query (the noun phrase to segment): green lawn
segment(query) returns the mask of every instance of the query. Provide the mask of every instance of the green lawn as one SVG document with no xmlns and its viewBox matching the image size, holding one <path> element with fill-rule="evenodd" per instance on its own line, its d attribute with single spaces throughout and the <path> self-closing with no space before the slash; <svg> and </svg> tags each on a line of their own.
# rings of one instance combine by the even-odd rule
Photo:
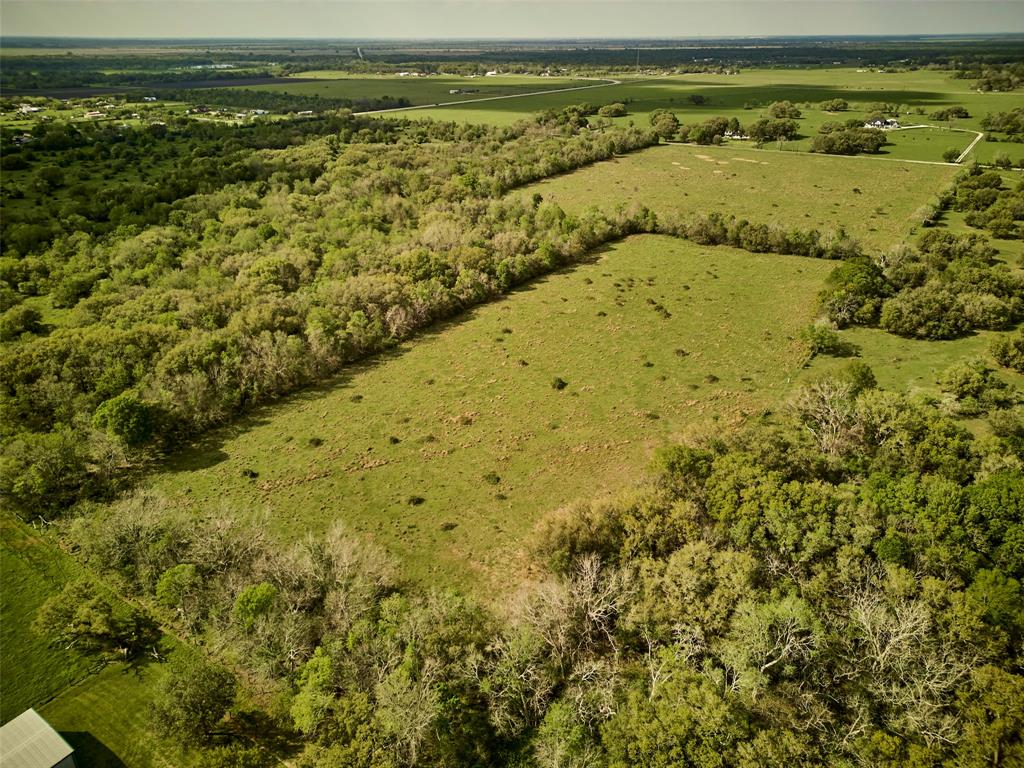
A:
<svg viewBox="0 0 1024 768">
<path fill-rule="evenodd" d="M 154 694 L 156 686 L 166 673 L 166 665 L 154 662 L 145 661 L 135 664 L 114 663 L 68 690 L 39 710 L 40 714 L 75 748 L 77 765 L 92 768 L 177 768 L 193 763 L 189 756 L 174 745 L 159 741 L 152 733 L 148 706 Z"/>
<path fill-rule="evenodd" d="M 37 707 L 76 681 L 86 676 L 95 665 L 91 660 L 75 652 L 51 646 L 46 639 L 36 634 L 30 626 L 40 605 L 79 572 L 73 560 L 24 523 L 4 515 L 0 517 L 2 540 L 0 546 L 0 574 L 3 578 L 0 593 L 0 678 L 0 721 L 6 722 L 30 707 Z"/>
<path fill-rule="evenodd" d="M 655 448 L 697 424 L 730 424 L 782 397 L 805 352 L 794 339 L 813 314 L 814 299 L 831 262 L 701 247 L 668 237 L 636 237 L 607 249 L 596 262 L 554 275 L 421 336 L 393 354 L 353 369 L 342 380 L 267 408 L 173 460 L 150 484 L 200 516 L 228 511 L 262 520 L 285 540 L 323 531 L 336 520 L 393 551 L 410 576 L 432 583 L 508 585 L 535 520 L 553 507 L 630 486 Z M 556 376 L 569 383 L 561 392 L 551 386 Z"/>
<path fill-rule="evenodd" d="M 700 147 L 673 145 L 655 147 L 534 184 L 515 194 L 539 194 L 573 212 L 592 206 L 610 210 L 620 203 L 640 202 L 659 212 L 706 213 L 716 211 L 763 223 L 830 232 L 841 226 L 871 249 L 884 249 L 905 239 L 913 224 L 912 214 L 955 177 L 956 167 L 880 161 L 861 157 L 833 157 L 751 149 L 743 146 Z"/>
</svg>

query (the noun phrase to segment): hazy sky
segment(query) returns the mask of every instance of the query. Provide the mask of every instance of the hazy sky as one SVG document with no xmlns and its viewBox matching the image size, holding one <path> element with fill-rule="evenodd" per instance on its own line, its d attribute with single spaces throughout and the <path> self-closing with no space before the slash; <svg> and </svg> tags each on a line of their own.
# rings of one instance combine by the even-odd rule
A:
<svg viewBox="0 0 1024 768">
<path fill-rule="evenodd" d="M 660 37 L 965 33 L 1024 32 L 1024 0 L 717 0 L 471 0 L 187 0 L 1 0 L 0 5 L 0 31 L 5 36 L 154 37 L 270 37 L 380 38 L 475 37 L 511 38 L 596 37 Z"/>
</svg>

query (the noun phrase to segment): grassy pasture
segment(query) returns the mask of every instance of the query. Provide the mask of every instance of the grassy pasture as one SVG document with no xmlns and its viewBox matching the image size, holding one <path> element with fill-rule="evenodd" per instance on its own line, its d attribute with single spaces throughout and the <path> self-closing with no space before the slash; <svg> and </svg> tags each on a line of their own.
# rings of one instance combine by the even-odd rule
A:
<svg viewBox="0 0 1024 768">
<path fill-rule="evenodd" d="M 337 72 L 332 80 L 327 78 L 331 73 L 315 72 L 316 81 L 249 86 L 247 90 L 259 90 L 295 95 L 331 98 L 370 99 L 381 97 L 405 98 L 414 105 L 462 101 L 497 96 L 507 96 L 536 91 L 579 86 L 594 85 L 596 81 L 567 78 L 504 75 L 489 77 L 432 76 L 422 77 L 376 76 L 343 76 Z M 450 94 L 452 89 L 474 89 L 474 93 Z M 578 96 L 589 91 L 564 93 L 565 97 Z M 308 77 L 307 72 L 296 77 Z"/>
<path fill-rule="evenodd" d="M 988 345 L 996 333 L 981 332 L 955 340 L 929 341 L 903 338 L 873 328 L 849 328 L 840 332 L 841 337 L 858 348 L 860 360 L 870 365 L 881 388 L 939 396 L 938 377 L 955 363 L 972 358 L 983 358 L 996 368 L 1002 378 L 1020 388 L 1024 388 L 1024 376 L 995 365 L 988 352 Z M 849 361 L 828 357 L 817 357 L 801 375 L 802 380 L 844 367 Z"/>
<path fill-rule="evenodd" d="M 596 105 L 618 101 L 626 103 L 630 114 L 615 121 L 646 125 L 649 113 L 656 109 L 670 109 L 685 123 L 696 122 L 718 115 L 736 118 L 745 125 L 767 115 L 767 108 L 773 101 L 788 100 L 799 106 L 804 114 L 799 122 L 804 139 L 788 144 L 792 149 L 809 149 L 811 139 L 823 123 L 864 117 L 873 103 L 901 104 L 900 119 L 905 125 L 922 123 L 940 126 L 932 130 L 901 131 L 890 133 L 891 145 L 883 148 L 883 156 L 906 159 L 941 161 L 942 151 L 951 147 L 965 148 L 974 136 L 941 130 L 945 126 L 980 131 L 980 121 L 987 113 L 1007 110 L 1020 103 L 1021 93 L 980 93 L 972 89 L 971 81 L 951 78 L 946 72 L 928 70 L 894 73 L 841 69 L 756 69 L 732 75 L 697 74 L 632 80 L 592 91 L 545 94 L 527 98 L 412 111 L 407 115 L 459 121 L 509 124 L 532 113 L 587 101 Z M 980 143 L 976 149 L 983 161 L 998 152 L 1006 152 L 1015 160 L 1024 156 L 1024 145 L 1004 142 L 989 142 L 983 151 Z M 956 105 L 965 106 L 972 117 L 940 123 L 928 117 L 933 111 Z M 820 108 L 820 102 L 840 97 L 850 103 L 849 111 L 828 114 Z M 707 103 L 696 107 L 688 99 L 695 94 L 704 97 Z"/>
<path fill-rule="evenodd" d="M 828 232 L 841 225 L 870 248 L 883 249 L 904 239 L 913 225 L 911 215 L 956 175 L 956 167 L 879 161 L 860 157 L 807 156 L 789 152 L 760 151 L 738 146 L 704 147 L 673 145 L 655 147 L 531 185 L 518 194 L 539 194 L 573 212 L 593 206 L 610 210 L 620 203 L 640 202 L 660 212 L 705 213 L 716 211 L 759 222 Z"/>
<path fill-rule="evenodd" d="M 486 584 L 501 590 L 519 567 L 522 544 L 539 515 L 568 502 L 629 486 L 656 447 L 697 424 L 728 424 L 781 398 L 805 354 L 796 334 L 812 318 L 814 297 L 832 264 L 816 260 L 753 254 L 726 248 L 704 248 L 668 237 L 632 238 L 606 250 L 595 262 L 547 277 L 501 301 L 481 307 L 459 322 L 445 324 L 387 357 L 355 369 L 331 386 L 287 399 L 173 459 L 149 484 L 198 515 L 248 514 L 286 541 L 321 532 L 336 521 L 393 551 L 410 577 L 435 583 Z M 561 391 L 552 386 L 556 376 L 568 383 Z"/>
</svg>

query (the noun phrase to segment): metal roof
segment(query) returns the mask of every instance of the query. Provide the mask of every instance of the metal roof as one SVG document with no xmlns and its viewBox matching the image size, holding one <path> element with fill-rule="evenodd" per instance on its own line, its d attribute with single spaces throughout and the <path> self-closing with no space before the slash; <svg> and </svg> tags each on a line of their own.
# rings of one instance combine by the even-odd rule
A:
<svg viewBox="0 0 1024 768">
<path fill-rule="evenodd" d="M 73 748 L 33 709 L 29 709 L 0 728 L 0 768 L 52 768 L 73 753 Z"/>
</svg>

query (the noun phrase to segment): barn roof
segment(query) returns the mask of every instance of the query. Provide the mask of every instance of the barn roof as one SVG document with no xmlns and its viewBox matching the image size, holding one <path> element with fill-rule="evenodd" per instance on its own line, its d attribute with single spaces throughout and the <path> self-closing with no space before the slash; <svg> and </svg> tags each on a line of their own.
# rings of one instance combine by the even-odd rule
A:
<svg viewBox="0 0 1024 768">
<path fill-rule="evenodd" d="M 73 753 L 73 748 L 33 709 L 29 709 L 0 728 L 0 764 L 5 768 L 52 768 Z"/>
</svg>

